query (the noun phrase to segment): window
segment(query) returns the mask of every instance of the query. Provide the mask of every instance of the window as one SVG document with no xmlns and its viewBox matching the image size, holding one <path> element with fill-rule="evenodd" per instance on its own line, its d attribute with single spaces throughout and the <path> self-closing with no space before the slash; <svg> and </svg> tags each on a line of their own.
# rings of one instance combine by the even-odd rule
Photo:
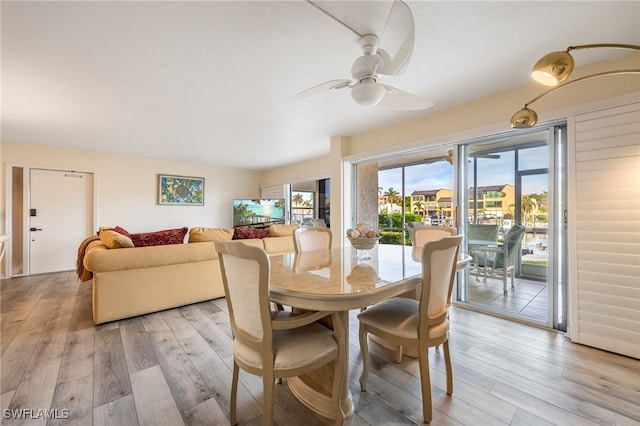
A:
<svg viewBox="0 0 640 426">
<path fill-rule="evenodd" d="M 315 195 L 313 191 L 308 191 L 292 190 L 291 195 L 291 219 L 292 223 L 303 223 L 305 218 L 314 219 L 314 201 Z"/>
</svg>

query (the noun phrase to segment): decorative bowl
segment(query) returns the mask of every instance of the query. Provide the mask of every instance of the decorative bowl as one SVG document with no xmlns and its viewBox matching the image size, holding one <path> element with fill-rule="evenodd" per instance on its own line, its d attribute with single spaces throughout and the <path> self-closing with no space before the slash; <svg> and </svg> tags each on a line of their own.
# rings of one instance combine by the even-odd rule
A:
<svg viewBox="0 0 640 426">
<path fill-rule="evenodd" d="M 376 244 L 380 238 L 379 236 L 377 237 L 369 238 L 365 237 L 361 237 L 355 238 L 351 237 L 347 237 L 351 243 L 354 248 L 360 250 L 368 250 L 373 248 Z"/>
</svg>

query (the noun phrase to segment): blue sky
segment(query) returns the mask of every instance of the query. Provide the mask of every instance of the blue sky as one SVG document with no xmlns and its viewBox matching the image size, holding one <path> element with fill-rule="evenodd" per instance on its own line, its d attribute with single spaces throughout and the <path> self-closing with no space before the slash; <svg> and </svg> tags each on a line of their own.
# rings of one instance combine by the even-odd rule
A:
<svg viewBox="0 0 640 426">
<path fill-rule="evenodd" d="M 433 163 L 405 167 L 405 180 L 406 184 L 405 195 L 410 195 L 414 190 L 453 189 L 453 176 L 454 168 L 446 160 Z M 515 185 L 515 173 L 513 168 L 514 158 L 514 151 L 500 153 L 500 158 L 478 158 L 478 186 L 502 185 L 507 184 Z M 539 147 L 520 151 L 519 160 L 521 170 L 528 170 L 546 167 L 547 157 L 547 147 Z M 390 187 L 398 192 L 402 191 L 402 173 L 400 168 L 381 170 L 379 174 L 379 185 L 386 193 Z M 547 191 L 547 175 L 525 177 L 523 183 L 523 194 Z M 474 183 L 470 180 L 468 187 Z M 468 171 L 472 173 L 472 167 Z"/>
</svg>

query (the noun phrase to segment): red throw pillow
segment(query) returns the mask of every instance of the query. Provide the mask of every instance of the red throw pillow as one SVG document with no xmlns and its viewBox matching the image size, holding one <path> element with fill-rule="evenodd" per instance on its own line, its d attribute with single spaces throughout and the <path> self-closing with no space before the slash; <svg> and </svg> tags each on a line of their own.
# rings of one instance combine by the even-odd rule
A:
<svg viewBox="0 0 640 426">
<path fill-rule="evenodd" d="M 98 230 L 97 234 L 99 235 L 102 230 L 112 230 L 118 233 L 127 237 L 130 237 L 131 234 L 126 230 L 123 228 L 119 226 L 117 226 L 112 228 L 110 227 L 102 227 Z"/>
<path fill-rule="evenodd" d="M 269 234 L 269 230 L 254 228 L 235 228 L 234 233 L 233 239 L 259 239 L 267 237 Z"/>
<path fill-rule="evenodd" d="M 119 226 L 117 226 L 112 230 L 120 234 L 125 236 L 130 237 L 131 234 L 126 230 L 123 228 Z"/>
<path fill-rule="evenodd" d="M 184 238 L 188 230 L 187 226 L 182 228 L 171 229 L 147 233 L 130 234 L 130 237 L 133 242 L 135 247 L 141 247 L 161 245 L 180 244 L 184 243 Z"/>
</svg>

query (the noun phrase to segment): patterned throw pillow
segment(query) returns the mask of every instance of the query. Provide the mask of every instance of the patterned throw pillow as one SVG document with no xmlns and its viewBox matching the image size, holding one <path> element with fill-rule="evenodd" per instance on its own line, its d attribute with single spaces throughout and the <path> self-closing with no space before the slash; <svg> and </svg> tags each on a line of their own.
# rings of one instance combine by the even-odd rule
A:
<svg viewBox="0 0 640 426">
<path fill-rule="evenodd" d="M 184 243 L 184 238 L 188 230 L 187 226 L 182 228 L 170 229 L 147 233 L 130 234 L 130 237 L 133 242 L 135 247 L 141 247 L 161 245 L 180 244 Z"/>
<path fill-rule="evenodd" d="M 97 233 L 99 236 L 101 232 L 107 230 L 115 231 L 116 232 L 127 237 L 130 237 L 130 233 L 126 230 L 123 228 L 119 226 L 114 227 L 100 226 Z"/>
<path fill-rule="evenodd" d="M 99 232 L 99 237 L 101 241 L 106 247 L 110 249 L 123 248 L 133 248 L 134 244 L 130 238 L 126 236 L 111 229 L 104 229 Z"/>
<path fill-rule="evenodd" d="M 233 239 L 235 240 L 240 239 L 260 239 L 269 236 L 269 230 L 254 228 L 235 228 Z"/>
</svg>

